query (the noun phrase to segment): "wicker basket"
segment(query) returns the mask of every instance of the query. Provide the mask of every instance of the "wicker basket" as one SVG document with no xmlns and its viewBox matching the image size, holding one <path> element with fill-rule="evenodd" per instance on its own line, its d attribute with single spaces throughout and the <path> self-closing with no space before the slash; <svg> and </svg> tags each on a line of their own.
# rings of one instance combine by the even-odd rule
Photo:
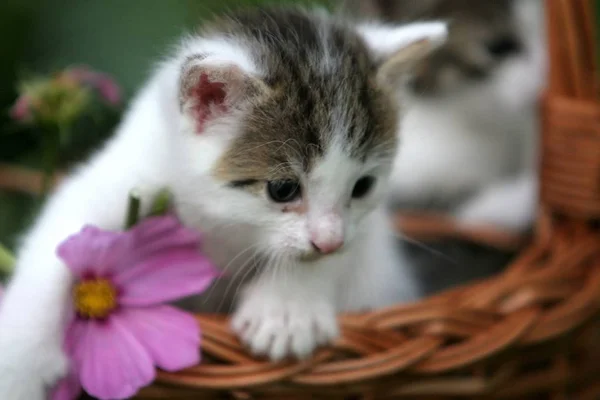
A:
<svg viewBox="0 0 600 400">
<path fill-rule="evenodd" d="M 543 102 L 543 117 L 541 209 L 533 242 L 504 273 L 491 279 L 449 291 L 415 304 L 393 307 L 359 315 L 340 316 L 342 335 L 333 346 L 319 351 L 312 359 L 304 362 L 274 364 L 249 356 L 229 329 L 227 316 L 197 315 L 203 331 L 203 364 L 178 373 L 159 372 L 156 383 L 140 392 L 139 399 L 253 398 L 298 399 L 399 398 L 403 399 L 504 398 L 600 399 L 600 207 L 600 105 L 596 72 L 592 0 L 547 0 L 551 69 L 549 86 Z M 501 247 L 513 246 L 521 242 L 519 237 L 494 230 L 458 230 L 446 219 L 404 217 L 397 222 L 422 239 L 436 234 L 455 236 Z M 22 183 L 34 179 L 28 173 L 15 180 L 15 171 L 3 174 L 0 170 L 0 185 L 29 190 L 37 186 Z"/>
<path fill-rule="evenodd" d="M 250 357 L 229 330 L 227 318 L 200 314 L 198 320 L 202 327 L 204 362 L 199 366 L 176 374 L 161 372 L 155 384 L 139 393 L 141 399 L 231 398 L 307 399 L 312 398 L 539 398 L 600 399 L 600 197 L 600 105 L 595 67 L 594 11 L 590 0 L 547 0 L 551 69 L 549 88 L 543 102 L 542 206 L 534 241 L 504 273 L 492 279 L 450 291 L 413 305 L 394 307 L 362 315 L 341 316 L 342 336 L 332 347 L 322 350 L 307 362 L 273 364 Z M 501 234 L 491 235 L 489 231 L 482 238 L 492 242 L 506 240 Z"/>
</svg>

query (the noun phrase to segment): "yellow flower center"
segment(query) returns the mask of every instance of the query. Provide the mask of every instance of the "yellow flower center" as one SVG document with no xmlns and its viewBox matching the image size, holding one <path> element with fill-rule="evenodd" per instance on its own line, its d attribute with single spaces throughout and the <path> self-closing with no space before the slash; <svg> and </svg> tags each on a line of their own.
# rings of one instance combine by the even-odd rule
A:
<svg viewBox="0 0 600 400">
<path fill-rule="evenodd" d="M 94 279 L 80 282 L 75 285 L 73 292 L 75 308 L 78 314 L 84 317 L 97 319 L 104 318 L 109 315 L 111 311 L 115 309 L 117 305 L 116 296 L 116 291 L 111 282 L 105 279 Z"/>
</svg>

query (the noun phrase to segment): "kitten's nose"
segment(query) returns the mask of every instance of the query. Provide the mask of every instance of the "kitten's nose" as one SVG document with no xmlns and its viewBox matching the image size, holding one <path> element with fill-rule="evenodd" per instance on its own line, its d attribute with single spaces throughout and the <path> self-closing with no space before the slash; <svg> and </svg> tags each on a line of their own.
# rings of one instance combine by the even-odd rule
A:
<svg viewBox="0 0 600 400">
<path fill-rule="evenodd" d="M 310 240 L 313 247 L 319 254 L 329 254 L 338 250 L 344 244 L 344 233 L 343 220 L 340 214 L 334 211 L 318 214 L 310 223 L 309 229 L 310 235 Z"/>
<path fill-rule="evenodd" d="M 336 251 L 343 246 L 344 242 L 342 238 L 333 238 L 328 240 L 311 240 L 311 244 L 316 251 L 322 254 L 328 254 L 332 253 Z"/>
</svg>

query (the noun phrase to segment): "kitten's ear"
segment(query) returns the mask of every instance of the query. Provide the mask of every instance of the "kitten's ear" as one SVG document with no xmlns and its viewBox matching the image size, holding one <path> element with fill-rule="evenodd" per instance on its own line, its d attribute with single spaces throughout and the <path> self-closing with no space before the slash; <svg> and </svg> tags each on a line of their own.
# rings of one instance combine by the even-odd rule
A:
<svg viewBox="0 0 600 400">
<path fill-rule="evenodd" d="M 426 15 L 432 10 L 440 4 L 443 0 L 342 0 L 338 2 L 340 11 L 345 14 L 364 19 L 384 19 L 388 21 L 414 21 Z"/>
<path fill-rule="evenodd" d="M 421 22 L 419 23 L 412 23 L 396 27 L 376 24 L 365 24 L 358 27 L 358 31 L 371 51 L 379 67 L 377 78 L 383 84 L 396 84 L 405 77 L 412 67 L 440 46 L 446 41 L 448 33 L 447 23 L 441 22 Z"/>
<path fill-rule="evenodd" d="M 233 63 L 225 62 L 216 62 L 205 57 L 189 57 L 182 67 L 179 85 L 179 101 L 182 112 L 194 120 L 196 133 L 202 133 L 207 123 L 230 114 L 261 94 L 267 91 L 267 87 L 260 79 L 245 71 L 239 66 Z"/>
</svg>

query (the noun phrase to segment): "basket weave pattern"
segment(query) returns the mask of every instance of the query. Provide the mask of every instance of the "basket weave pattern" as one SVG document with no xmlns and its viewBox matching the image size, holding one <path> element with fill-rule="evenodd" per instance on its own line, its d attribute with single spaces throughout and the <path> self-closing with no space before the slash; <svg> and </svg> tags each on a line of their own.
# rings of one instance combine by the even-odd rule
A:
<svg viewBox="0 0 600 400">
<path fill-rule="evenodd" d="M 597 342 L 600 336 L 590 337 L 595 331 L 579 329 L 597 313 L 600 305 L 600 258 L 598 247 L 600 236 L 580 227 L 564 226 L 560 233 L 547 242 L 540 242 L 524 253 L 505 274 L 495 279 L 447 292 L 415 305 L 394 307 L 362 315 L 341 317 L 342 335 L 333 347 L 324 350 L 305 363 L 272 364 L 249 357 L 230 332 L 225 318 L 204 315 L 197 317 L 203 329 L 203 352 L 210 360 L 197 367 L 175 374 L 161 372 L 157 384 L 141 393 L 140 398 L 188 398 L 203 391 L 203 398 L 218 397 L 218 391 L 226 391 L 244 398 L 344 398 L 348 395 L 362 395 L 368 398 L 431 396 L 466 396 L 470 398 L 493 394 L 498 397 L 512 398 L 516 395 L 528 395 L 552 385 L 566 390 L 571 379 L 576 378 L 579 385 L 593 381 L 600 373 L 600 347 L 592 354 L 585 344 Z"/>
<path fill-rule="evenodd" d="M 542 103 L 543 123 L 541 175 L 541 208 L 534 241 L 503 274 L 488 280 L 455 289 L 412 305 L 397 306 L 360 315 L 340 316 L 342 335 L 334 345 L 317 353 L 312 359 L 304 362 L 273 364 L 250 357 L 229 329 L 225 316 L 198 315 L 203 331 L 203 364 L 175 374 L 160 372 L 156 383 L 139 394 L 141 399 L 231 398 L 247 399 L 256 398 L 292 399 L 321 398 L 432 398 L 559 398 L 600 399 L 600 223 L 600 106 L 595 65 L 595 46 L 591 0 L 546 0 L 551 68 L 548 90 Z M 480 235 L 488 244 L 496 240 L 500 247 L 512 242 L 501 235 L 482 230 Z"/>
<path fill-rule="evenodd" d="M 596 68 L 595 35 L 592 22 L 594 14 L 591 0 L 553 0 L 548 2 L 549 38 L 550 45 L 549 52 L 551 66 L 548 93 L 543 104 L 542 168 L 541 183 L 543 203 L 548 209 L 564 215 L 585 220 L 600 219 L 600 103 L 598 99 L 598 77 Z"/>
</svg>

